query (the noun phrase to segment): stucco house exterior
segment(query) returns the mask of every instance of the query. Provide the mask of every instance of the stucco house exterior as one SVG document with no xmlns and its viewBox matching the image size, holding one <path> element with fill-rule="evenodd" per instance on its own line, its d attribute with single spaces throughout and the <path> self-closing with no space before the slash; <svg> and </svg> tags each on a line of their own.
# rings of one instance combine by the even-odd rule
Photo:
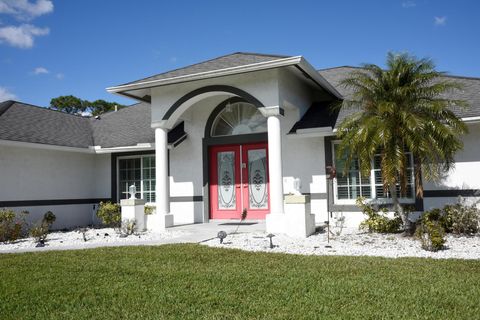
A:
<svg viewBox="0 0 480 320">
<path fill-rule="evenodd" d="M 383 191 L 377 163 L 373 158 L 370 179 L 360 178 L 359 171 L 351 170 L 346 177 L 339 177 L 330 184 L 327 180 L 326 167 L 337 164 L 335 128 L 352 110 L 342 109 L 332 113 L 331 106 L 348 97 L 350 93 L 338 83 L 356 68 L 344 67 L 316 70 L 301 56 L 285 56 L 244 53 L 235 53 L 143 79 L 108 88 L 109 92 L 135 99 L 138 103 L 127 108 L 90 118 L 67 114 L 14 101 L 0 102 L 0 207 L 30 211 L 33 221 L 49 209 L 57 215 L 56 228 L 70 227 L 95 223 L 95 210 L 100 201 L 118 201 L 127 197 L 128 186 L 134 184 L 137 188 L 137 197 L 156 206 L 156 214 L 162 226 L 207 222 L 211 219 L 238 219 L 245 208 L 249 219 L 266 219 L 267 228 L 274 232 L 281 232 L 291 224 L 285 217 L 284 195 L 294 192 L 295 179 L 300 181 L 300 192 L 310 198 L 310 210 L 316 223 L 327 221 L 328 211 L 339 212 L 345 216 L 347 225 L 357 225 L 364 218 L 354 203 L 358 196 L 389 202 Z M 480 189 L 480 79 L 464 77 L 448 76 L 451 80 L 460 82 L 465 87 L 451 95 L 469 102 L 469 108 L 454 110 L 468 125 L 470 132 L 463 137 L 464 149 L 456 155 L 456 167 L 438 184 L 425 183 L 424 199 L 416 198 L 413 172 L 409 181 L 410 187 L 404 202 L 412 204 L 418 212 L 455 201 L 458 196 L 475 197 Z"/>
</svg>

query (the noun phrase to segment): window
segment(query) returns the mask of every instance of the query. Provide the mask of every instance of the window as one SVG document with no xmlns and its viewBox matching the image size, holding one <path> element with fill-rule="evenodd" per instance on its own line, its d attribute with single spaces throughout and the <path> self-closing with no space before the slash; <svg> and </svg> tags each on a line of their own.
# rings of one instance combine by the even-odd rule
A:
<svg viewBox="0 0 480 320">
<path fill-rule="evenodd" d="M 119 173 L 118 178 L 119 186 L 119 199 L 127 199 L 129 196 L 128 191 L 128 187 L 133 184 L 136 186 L 137 190 L 136 197 L 143 199 L 148 203 L 151 202 L 155 202 L 155 157 L 151 155 L 146 156 L 129 158 L 119 158 Z"/>
<path fill-rule="evenodd" d="M 351 163 L 350 167 L 345 175 L 343 174 L 345 166 L 345 158 L 339 158 L 338 153 L 339 143 L 333 143 L 334 164 L 337 170 L 337 176 L 334 182 L 335 203 L 353 203 L 359 197 L 363 197 L 367 199 L 382 199 L 386 200 L 391 198 L 390 194 L 384 190 L 380 167 L 381 159 L 378 153 L 371 162 L 371 169 L 368 176 L 361 176 L 359 162 L 356 158 Z M 407 160 L 407 182 L 406 197 L 401 199 L 406 202 L 413 202 L 414 198 L 414 182 L 413 159 L 411 152 L 406 152 Z M 397 184 L 397 194 L 400 198 L 400 188 Z"/>
<path fill-rule="evenodd" d="M 267 132 L 267 120 L 258 110 L 254 105 L 246 102 L 236 102 L 232 103 L 228 103 L 222 111 L 218 114 L 213 122 L 211 132 L 211 136 L 222 136 L 257 133 Z"/>
</svg>

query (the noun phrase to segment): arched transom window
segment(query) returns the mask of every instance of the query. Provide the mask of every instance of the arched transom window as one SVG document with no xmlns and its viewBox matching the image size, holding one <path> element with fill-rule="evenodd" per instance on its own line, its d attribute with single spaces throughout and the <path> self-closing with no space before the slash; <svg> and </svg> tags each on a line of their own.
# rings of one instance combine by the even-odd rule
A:
<svg viewBox="0 0 480 320">
<path fill-rule="evenodd" d="M 267 120 L 258 110 L 254 105 L 246 102 L 234 102 L 232 103 L 227 103 L 223 110 L 218 114 L 213 122 L 211 133 L 211 137 L 219 136 L 223 136 L 247 134 L 267 132 Z"/>
</svg>

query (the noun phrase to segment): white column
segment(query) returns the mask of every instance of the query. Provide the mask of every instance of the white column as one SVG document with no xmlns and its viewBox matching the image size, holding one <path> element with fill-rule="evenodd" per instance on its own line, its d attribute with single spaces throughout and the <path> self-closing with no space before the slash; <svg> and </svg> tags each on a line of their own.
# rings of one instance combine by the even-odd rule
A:
<svg viewBox="0 0 480 320">
<path fill-rule="evenodd" d="M 168 161 L 168 143 L 167 130 L 163 128 L 155 128 L 155 148 L 156 180 L 156 214 L 167 214 L 170 212 L 169 193 Z"/>
<path fill-rule="evenodd" d="M 168 164 L 168 130 L 166 129 L 157 127 L 155 130 L 155 154 L 156 176 L 155 174 L 156 182 L 156 213 L 153 215 L 148 217 L 147 226 L 148 229 L 156 231 L 164 231 L 166 227 L 169 227 L 173 225 L 173 215 L 170 214 L 170 192 L 169 187 Z"/>
<path fill-rule="evenodd" d="M 270 200 L 271 214 L 284 214 L 283 197 L 283 185 L 282 162 L 281 139 L 281 133 L 280 120 L 278 115 L 270 115 L 267 120 L 268 128 L 268 153 L 270 196 Z"/>
</svg>

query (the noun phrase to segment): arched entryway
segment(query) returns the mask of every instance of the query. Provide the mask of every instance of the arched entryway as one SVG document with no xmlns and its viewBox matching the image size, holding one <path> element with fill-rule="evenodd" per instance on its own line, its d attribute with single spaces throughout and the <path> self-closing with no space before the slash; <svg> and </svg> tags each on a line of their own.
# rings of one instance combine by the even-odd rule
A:
<svg viewBox="0 0 480 320">
<path fill-rule="evenodd" d="M 262 115 L 256 106 L 242 98 L 234 97 L 226 100 L 216 107 L 209 117 L 205 130 L 206 150 L 208 162 L 209 219 L 237 219 L 241 217 L 243 211 L 247 210 L 247 219 L 265 219 L 266 214 L 270 212 L 270 205 L 268 169 L 267 118 Z"/>
</svg>

